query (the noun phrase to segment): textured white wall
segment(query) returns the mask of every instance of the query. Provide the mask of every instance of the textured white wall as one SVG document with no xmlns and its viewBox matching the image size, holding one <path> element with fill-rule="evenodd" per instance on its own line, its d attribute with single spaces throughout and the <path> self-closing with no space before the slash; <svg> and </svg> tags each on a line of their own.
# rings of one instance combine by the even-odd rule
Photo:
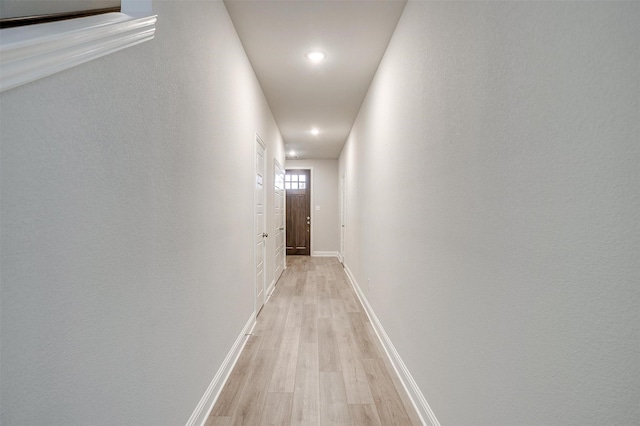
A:
<svg viewBox="0 0 640 426">
<path fill-rule="evenodd" d="M 311 183 L 313 200 L 311 206 L 313 222 L 312 247 L 314 252 L 338 252 L 340 245 L 339 198 L 338 173 L 338 160 L 286 160 L 286 169 L 314 169 Z M 320 206 L 320 210 L 315 210 L 315 206 Z"/>
<path fill-rule="evenodd" d="M 442 425 L 633 425 L 640 419 L 640 241 L 638 184 L 640 175 L 640 2 L 431 2 L 409 1 L 340 158 L 340 174 L 346 173 L 348 189 L 346 261 Z"/>
<path fill-rule="evenodd" d="M 253 202 L 254 134 L 257 130 L 268 146 L 268 161 L 284 161 L 282 141 L 252 69 L 222 2 L 163 1 L 153 4 L 158 17 L 156 39 L 0 95 L 1 117 L 1 421 L 3 425 L 174 425 L 185 424 L 253 310 Z M 273 275 L 273 246 L 268 248 L 269 281 Z M 270 167 L 267 182 L 274 181 Z"/>
</svg>

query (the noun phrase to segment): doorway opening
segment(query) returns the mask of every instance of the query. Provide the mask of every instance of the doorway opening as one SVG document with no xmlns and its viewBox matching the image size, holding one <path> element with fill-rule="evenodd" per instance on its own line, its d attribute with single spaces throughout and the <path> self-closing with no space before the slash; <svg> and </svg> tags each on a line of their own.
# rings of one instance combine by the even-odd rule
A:
<svg viewBox="0 0 640 426">
<path fill-rule="evenodd" d="M 287 169 L 285 177 L 286 203 L 286 255 L 305 255 L 309 256 L 311 253 L 311 220 L 310 197 L 311 193 L 310 170 L 306 169 Z"/>
</svg>

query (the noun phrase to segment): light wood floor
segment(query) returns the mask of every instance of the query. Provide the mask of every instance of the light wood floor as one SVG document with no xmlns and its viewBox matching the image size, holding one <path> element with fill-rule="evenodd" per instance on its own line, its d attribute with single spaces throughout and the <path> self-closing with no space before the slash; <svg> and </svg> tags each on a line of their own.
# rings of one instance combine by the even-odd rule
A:
<svg viewBox="0 0 640 426">
<path fill-rule="evenodd" d="M 315 258 L 303 256 L 287 256 L 288 267 L 280 279 L 273 294 L 258 316 L 257 323 L 242 352 L 207 421 L 205 426 L 232 425 L 418 425 L 422 424 L 387 358 L 363 309 L 351 287 L 340 263 L 334 258 Z"/>
</svg>

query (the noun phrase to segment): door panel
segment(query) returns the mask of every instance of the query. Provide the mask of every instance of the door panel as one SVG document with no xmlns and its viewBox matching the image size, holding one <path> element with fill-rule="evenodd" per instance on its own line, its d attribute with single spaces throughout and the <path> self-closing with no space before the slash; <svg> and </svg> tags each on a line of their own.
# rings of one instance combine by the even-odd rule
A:
<svg viewBox="0 0 640 426">
<path fill-rule="evenodd" d="M 264 187 L 265 171 L 265 145 L 256 134 L 255 176 L 254 200 L 255 204 L 255 244 L 254 248 L 255 270 L 255 310 L 257 314 L 264 304 L 266 279 L 264 258 L 265 260 L 266 248 L 265 239 L 267 235 L 265 231 L 265 191 Z"/>
<path fill-rule="evenodd" d="M 285 179 L 286 197 L 286 255 L 310 255 L 310 170 L 287 170 Z"/>
</svg>

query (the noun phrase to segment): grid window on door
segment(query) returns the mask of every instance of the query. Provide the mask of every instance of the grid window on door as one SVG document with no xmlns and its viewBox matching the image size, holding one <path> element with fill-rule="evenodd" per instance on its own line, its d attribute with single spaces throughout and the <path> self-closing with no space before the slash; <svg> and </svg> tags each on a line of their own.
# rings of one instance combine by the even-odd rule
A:
<svg viewBox="0 0 640 426">
<path fill-rule="evenodd" d="M 306 175 L 302 174 L 298 175 L 299 174 L 287 174 L 285 177 L 285 189 L 293 190 L 302 189 L 306 189 Z"/>
</svg>

